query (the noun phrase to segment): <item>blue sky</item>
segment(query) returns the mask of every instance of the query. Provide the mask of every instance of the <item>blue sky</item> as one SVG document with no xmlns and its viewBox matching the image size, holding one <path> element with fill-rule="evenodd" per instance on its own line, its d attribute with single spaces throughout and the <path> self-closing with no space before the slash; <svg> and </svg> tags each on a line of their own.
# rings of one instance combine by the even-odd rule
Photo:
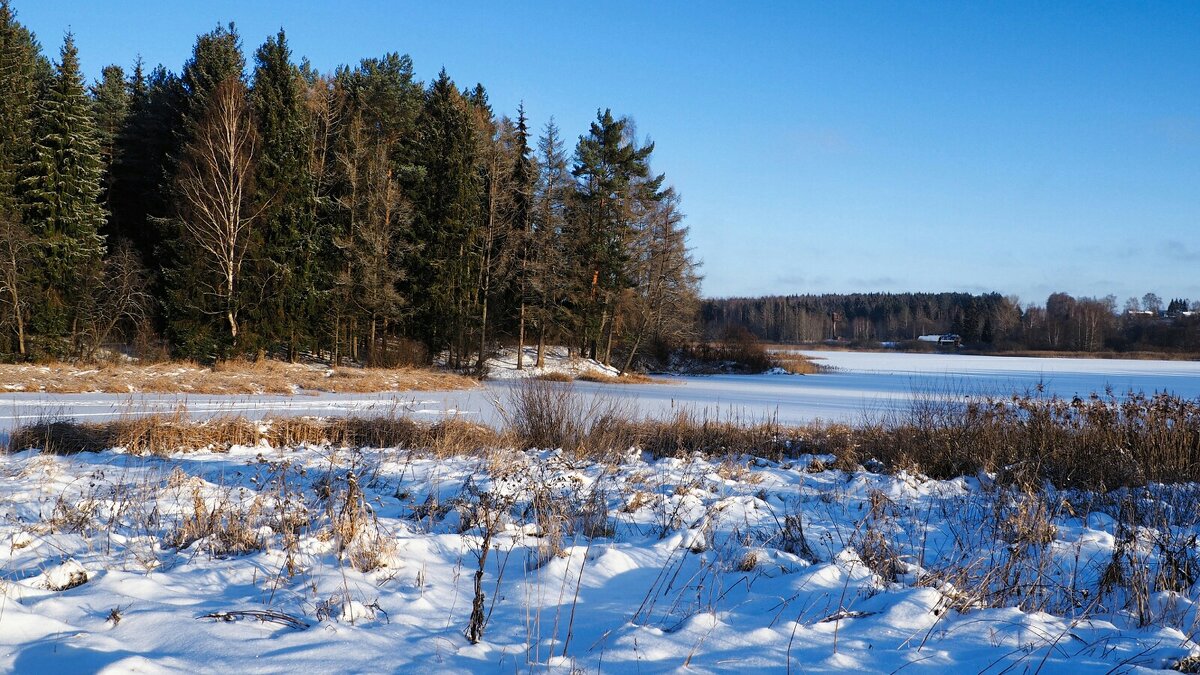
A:
<svg viewBox="0 0 1200 675">
<path fill-rule="evenodd" d="M 476 3 L 110 0 L 13 0 L 19 16 L 54 57 L 65 30 L 73 30 L 89 77 L 109 62 L 129 66 L 137 55 L 179 71 L 197 34 L 235 20 L 248 52 L 282 26 L 294 50 L 322 70 L 389 51 L 411 54 L 421 79 L 431 79 L 443 65 L 459 83 L 484 82 L 497 112 L 512 112 L 522 99 L 537 126 L 553 114 L 568 138 L 583 132 L 599 106 L 636 118 L 639 131 L 657 143 L 654 164 L 681 193 L 708 296 L 865 291 L 996 291 L 1040 303 L 1052 292 L 1200 298 L 1200 2 L 856 3 L 558 2 Z"/>
</svg>

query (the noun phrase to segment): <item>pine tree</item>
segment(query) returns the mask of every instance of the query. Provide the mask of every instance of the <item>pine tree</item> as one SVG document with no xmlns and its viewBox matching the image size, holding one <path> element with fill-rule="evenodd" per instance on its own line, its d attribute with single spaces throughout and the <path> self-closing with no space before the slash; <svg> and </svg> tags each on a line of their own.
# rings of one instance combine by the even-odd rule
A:
<svg viewBox="0 0 1200 675">
<path fill-rule="evenodd" d="M 664 177 L 650 175 L 648 159 L 653 150 L 653 142 L 639 149 L 633 139 L 628 119 L 615 119 L 609 109 L 599 113 L 587 136 L 580 137 L 576 150 L 573 174 L 578 182 L 578 199 L 571 221 L 572 237 L 579 248 L 578 256 L 583 274 L 578 302 L 583 323 L 583 339 L 591 357 L 609 362 L 617 318 L 617 303 L 621 291 L 630 284 L 627 273 L 628 245 L 633 236 L 634 212 L 639 200 L 655 200 Z M 602 337 L 606 343 L 602 352 L 599 347 Z"/>
<path fill-rule="evenodd" d="M 89 297 L 104 249 L 104 238 L 100 231 L 107 219 L 100 199 L 102 171 L 101 153 L 91 107 L 80 71 L 73 35 L 66 34 L 56 72 L 38 109 L 33 157 L 25 183 L 29 205 L 29 219 L 41 243 L 44 280 L 48 292 L 42 318 L 44 332 L 61 334 L 69 330 L 75 336 L 82 301 Z"/>
</svg>

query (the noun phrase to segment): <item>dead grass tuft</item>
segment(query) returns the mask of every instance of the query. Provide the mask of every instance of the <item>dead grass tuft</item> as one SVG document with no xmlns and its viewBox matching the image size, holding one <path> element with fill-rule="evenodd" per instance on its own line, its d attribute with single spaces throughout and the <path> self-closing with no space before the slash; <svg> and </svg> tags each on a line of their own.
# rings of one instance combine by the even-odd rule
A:
<svg viewBox="0 0 1200 675">
<path fill-rule="evenodd" d="M 179 549 L 186 549 L 199 542 L 205 551 L 216 557 L 235 556 L 262 550 L 266 543 L 258 531 L 262 516 L 261 506 L 257 500 L 247 508 L 242 508 L 225 499 L 219 499 L 210 507 L 197 486 L 193 491 L 193 500 L 191 513 L 185 516 L 168 540 L 168 546 Z"/>
<path fill-rule="evenodd" d="M 790 374 L 801 375 L 809 375 L 824 372 L 824 368 L 807 357 L 801 354 L 793 352 L 772 352 L 771 357 L 774 367 L 781 368 Z"/>
</svg>

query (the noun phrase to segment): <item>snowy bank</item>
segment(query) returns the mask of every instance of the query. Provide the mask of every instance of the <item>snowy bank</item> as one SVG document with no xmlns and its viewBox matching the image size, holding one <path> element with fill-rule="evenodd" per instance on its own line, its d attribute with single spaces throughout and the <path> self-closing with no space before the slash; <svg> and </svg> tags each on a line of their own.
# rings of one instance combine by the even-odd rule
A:
<svg viewBox="0 0 1200 675">
<path fill-rule="evenodd" d="M 783 464 L 737 457 L 653 459 L 634 453 L 601 464 L 574 460 L 557 452 L 497 452 L 485 457 L 436 457 L 393 449 L 365 451 L 306 446 L 290 450 L 236 447 L 230 452 L 143 458 L 112 451 L 61 457 L 19 452 L 0 467 L 0 670 L 22 672 L 297 672 L 377 670 L 395 672 L 663 672 L 833 672 L 956 671 L 1149 672 L 1200 652 L 1191 638 L 1197 624 L 1195 579 L 1163 576 L 1195 561 L 1196 486 L 1159 487 L 1109 496 L 1059 492 L 1040 496 L 1004 491 L 984 477 L 940 481 L 828 469 L 831 457 L 804 456 Z M 485 628 L 477 644 L 466 639 L 483 538 L 491 542 L 480 580 Z M 1135 504 L 1147 524 L 1130 527 L 1125 504 Z"/>
</svg>

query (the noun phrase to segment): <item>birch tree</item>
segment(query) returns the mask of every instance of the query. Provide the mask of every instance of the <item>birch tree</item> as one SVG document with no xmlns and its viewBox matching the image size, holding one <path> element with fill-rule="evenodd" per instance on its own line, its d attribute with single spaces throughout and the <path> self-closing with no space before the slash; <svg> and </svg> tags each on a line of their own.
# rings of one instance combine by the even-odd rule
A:
<svg viewBox="0 0 1200 675">
<path fill-rule="evenodd" d="M 257 138 L 247 101 L 244 84 L 237 77 L 228 77 L 216 86 L 191 141 L 186 147 L 177 182 L 183 232 L 197 256 L 198 272 L 195 291 L 204 296 L 203 312 L 221 316 L 226 326 L 231 343 L 236 345 L 239 332 L 240 286 L 242 272 L 256 221 L 269 200 L 252 207 L 254 164 Z"/>
</svg>

